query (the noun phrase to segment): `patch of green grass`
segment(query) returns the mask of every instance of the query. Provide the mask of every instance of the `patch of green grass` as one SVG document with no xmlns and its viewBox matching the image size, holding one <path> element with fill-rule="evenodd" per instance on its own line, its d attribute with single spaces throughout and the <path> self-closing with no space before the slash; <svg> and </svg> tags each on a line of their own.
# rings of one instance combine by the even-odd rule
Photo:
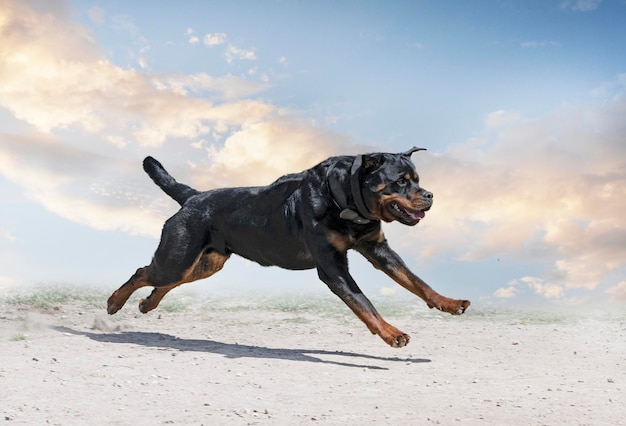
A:
<svg viewBox="0 0 626 426">
<path fill-rule="evenodd" d="M 173 299 L 174 300 L 166 302 L 159 306 L 160 309 L 166 312 L 171 313 L 181 312 L 186 310 L 188 309 L 188 305 L 182 301 Z"/>
<path fill-rule="evenodd" d="M 267 296 L 250 295 L 249 297 L 240 297 L 209 298 L 203 300 L 201 310 L 205 312 L 217 312 L 221 311 L 236 312 L 263 311 L 292 314 L 296 317 L 305 317 L 309 315 L 339 319 L 352 314 L 349 308 L 338 298 L 331 295 L 327 296 L 319 295 Z M 400 299 L 381 298 L 373 300 L 374 306 L 380 311 L 383 316 L 409 316 L 417 314 L 418 301 L 412 301 L 408 302 Z"/>
<path fill-rule="evenodd" d="M 12 305 L 19 305 L 42 309 L 50 309 L 72 302 L 80 302 L 89 306 L 98 307 L 105 307 L 106 297 L 101 291 L 93 289 L 77 288 L 57 286 L 37 286 L 27 291 L 19 292 L 3 297 L 3 302 Z"/>
<path fill-rule="evenodd" d="M 66 303 L 71 299 L 67 293 L 61 293 L 57 291 L 47 290 L 28 294 L 21 294 L 10 297 L 7 301 L 9 304 L 18 305 L 25 305 L 31 307 L 46 309 L 61 304 Z"/>
<path fill-rule="evenodd" d="M 287 318 L 283 320 L 284 322 L 294 324 L 309 324 L 313 322 L 311 319 L 300 316 L 296 316 L 296 317 Z"/>
<path fill-rule="evenodd" d="M 469 320 L 496 322 L 504 324 L 517 325 L 554 325 L 575 323 L 584 318 L 584 315 L 548 307 L 541 309 L 535 309 L 522 306 L 520 307 L 479 307 L 471 308 L 465 316 Z"/>
<path fill-rule="evenodd" d="M 19 333 L 14 335 L 9 339 L 12 341 L 23 341 L 27 339 L 27 336 L 21 333 Z"/>
<path fill-rule="evenodd" d="M 383 317 L 403 317 L 416 315 L 421 302 L 419 299 L 404 300 L 395 298 L 379 298 L 371 301 Z"/>
<path fill-rule="evenodd" d="M 322 316 L 328 318 L 342 318 L 349 310 L 338 298 L 314 296 L 306 297 L 296 297 L 280 297 L 268 298 L 264 300 L 259 300 L 258 309 L 265 309 L 272 312 L 276 312 L 294 314 L 298 317 L 308 314 L 318 316 Z"/>
<path fill-rule="evenodd" d="M 310 301 L 301 299 L 279 298 L 269 299 L 262 304 L 263 307 L 271 311 L 287 313 L 309 312 L 313 309 L 315 304 Z"/>
</svg>

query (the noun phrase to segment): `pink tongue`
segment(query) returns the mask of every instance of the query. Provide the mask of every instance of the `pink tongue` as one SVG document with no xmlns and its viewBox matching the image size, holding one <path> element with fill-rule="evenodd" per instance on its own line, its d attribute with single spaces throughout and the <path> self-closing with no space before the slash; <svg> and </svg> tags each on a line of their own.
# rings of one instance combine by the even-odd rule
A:
<svg viewBox="0 0 626 426">
<path fill-rule="evenodd" d="M 421 219 L 425 217 L 425 213 L 424 211 L 421 211 L 417 212 L 408 212 L 410 216 L 414 219 Z"/>
</svg>

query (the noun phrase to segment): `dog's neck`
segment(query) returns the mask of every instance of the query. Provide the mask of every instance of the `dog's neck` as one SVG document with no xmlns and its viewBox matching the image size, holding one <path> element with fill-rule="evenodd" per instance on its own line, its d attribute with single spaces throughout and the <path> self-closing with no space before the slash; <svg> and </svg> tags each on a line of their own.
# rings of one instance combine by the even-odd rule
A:
<svg viewBox="0 0 626 426">
<path fill-rule="evenodd" d="M 351 208 L 348 203 L 348 198 L 341 183 L 333 172 L 334 165 L 329 168 L 327 174 L 327 180 L 333 200 L 337 206 L 341 209 L 340 218 L 351 221 L 357 224 L 366 224 L 376 219 L 369 212 L 363 200 L 359 179 L 359 175 L 362 163 L 362 156 L 358 154 L 355 158 L 351 167 L 349 180 L 350 192 L 355 208 Z"/>
</svg>

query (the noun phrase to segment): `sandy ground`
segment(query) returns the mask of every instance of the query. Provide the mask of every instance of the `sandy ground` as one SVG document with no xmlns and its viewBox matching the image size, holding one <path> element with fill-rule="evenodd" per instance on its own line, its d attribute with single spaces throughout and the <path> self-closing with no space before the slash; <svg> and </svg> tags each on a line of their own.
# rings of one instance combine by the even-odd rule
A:
<svg viewBox="0 0 626 426">
<path fill-rule="evenodd" d="M 413 336 L 409 347 L 393 350 L 372 334 L 338 300 L 321 298 L 232 300 L 173 298 L 148 315 L 138 314 L 134 298 L 115 317 L 104 314 L 104 301 L 98 295 L 74 297 L 50 294 L 0 297 L 0 421 L 9 424 L 70 424 L 135 425 L 176 424 L 360 425 L 364 424 L 441 425 L 626 425 L 626 314 L 578 315 L 514 311 L 503 312 L 474 310 L 458 318 L 423 309 L 417 300 L 414 305 L 375 302 L 388 321 Z"/>
</svg>

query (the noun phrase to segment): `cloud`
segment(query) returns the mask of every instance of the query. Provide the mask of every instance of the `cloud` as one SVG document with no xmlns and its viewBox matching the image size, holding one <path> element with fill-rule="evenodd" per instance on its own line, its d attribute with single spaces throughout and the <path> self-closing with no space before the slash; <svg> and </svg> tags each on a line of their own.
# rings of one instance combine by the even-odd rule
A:
<svg viewBox="0 0 626 426">
<path fill-rule="evenodd" d="M 412 42 L 407 44 L 408 47 L 414 49 L 421 51 L 426 49 L 427 48 L 426 44 L 419 42 Z"/>
<path fill-rule="evenodd" d="M 512 298 L 520 294 L 520 289 L 525 287 L 531 289 L 536 294 L 548 299 L 559 299 L 563 298 L 565 294 L 565 290 L 563 286 L 557 284 L 545 282 L 542 278 L 530 276 L 524 276 L 524 277 L 511 281 L 507 287 L 499 288 L 494 293 L 495 298 Z"/>
<path fill-rule="evenodd" d="M 178 94 L 186 96 L 190 93 L 209 92 L 214 96 L 212 98 L 230 100 L 248 98 L 257 94 L 269 88 L 268 84 L 241 79 L 230 74 L 222 77 L 214 77 L 206 73 L 200 73 L 188 75 L 169 75 L 158 78 L 154 77 L 152 81 L 156 88 L 160 90 L 170 90 Z"/>
<path fill-rule="evenodd" d="M 228 44 L 225 55 L 227 63 L 232 63 L 235 59 L 248 60 L 256 60 L 256 55 L 255 51 L 251 49 L 247 50 L 246 49 L 242 49 L 231 44 Z"/>
<path fill-rule="evenodd" d="M 244 60 L 256 60 L 256 52 L 252 49 L 243 49 L 228 42 L 224 55 L 228 63 L 232 63 L 235 59 Z M 225 44 L 228 38 L 226 33 L 219 32 L 217 33 L 211 33 L 204 35 L 203 42 L 206 46 L 212 47 Z M 188 41 L 191 43 L 195 43 L 198 39 L 194 37 L 194 41 Z"/>
<path fill-rule="evenodd" d="M 246 60 L 256 60 L 256 52 L 252 49 L 242 49 L 228 42 L 224 55 L 227 62 L 232 63 L 235 59 Z M 206 46 L 212 47 L 225 44 L 228 38 L 226 33 L 219 32 L 217 33 L 211 33 L 204 35 L 203 42 Z M 198 39 L 194 37 L 195 41 L 188 41 L 191 43 L 195 43 Z"/>
<path fill-rule="evenodd" d="M 619 100 L 623 95 L 626 88 L 626 73 L 620 73 L 614 81 L 605 82 L 592 90 L 591 95 L 603 101 L 606 99 L 611 99 L 615 101 Z"/>
<path fill-rule="evenodd" d="M 8 241 L 13 242 L 17 241 L 17 238 L 10 232 L 0 228 L 0 238 L 4 239 Z"/>
<path fill-rule="evenodd" d="M 592 290 L 620 271 L 626 272 L 626 226 L 623 213 L 626 209 L 626 146 L 623 142 L 626 135 L 626 99 L 618 94 L 608 94 L 605 102 L 583 106 L 565 106 L 552 114 L 534 119 L 526 118 L 515 112 L 497 111 L 486 116 L 484 133 L 457 145 L 451 145 L 446 152 L 415 154 L 414 159 L 421 173 L 423 186 L 435 193 L 435 203 L 418 230 L 410 230 L 418 238 L 429 242 L 426 249 L 415 249 L 416 257 L 452 256 L 462 261 L 476 261 L 505 256 L 544 267 L 546 272 L 542 282 L 534 282 L 532 290 L 545 297 L 559 297 L 571 289 Z M 499 296 L 509 296 L 515 292 L 504 287 Z"/>
<path fill-rule="evenodd" d="M 140 165 L 121 160 L 116 160 L 66 146 L 59 141 L 44 135 L 24 137 L 0 134 L 0 169 L 5 176 L 21 187 L 27 197 L 53 213 L 75 222 L 84 224 L 98 230 L 121 230 L 133 235 L 144 235 L 157 236 L 165 216 L 161 200 L 152 200 L 142 191 L 137 191 L 137 171 Z"/>
<path fill-rule="evenodd" d="M 596 10 L 599 6 L 602 0 L 566 0 L 561 2 L 560 7 L 563 10 L 570 10 L 576 12 L 590 12 Z"/>
<path fill-rule="evenodd" d="M 0 288 L 7 287 L 15 285 L 16 281 L 12 278 L 7 276 L 1 276 L 0 274 Z"/>
<path fill-rule="evenodd" d="M 509 287 L 497 289 L 494 293 L 495 298 L 511 298 L 517 295 L 518 291 L 518 289 L 517 288 L 513 286 L 509 286 Z"/>
<path fill-rule="evenodd" d="M 498 131 L 508 127 L 522 123 L 526 120 L 524 118 L 521 114 L 514 111 L 498 110 L 487 115 L 485 122 L 485 131 Z"/>
<path fill-rule="evenodd" d="M 546 40 L 542 41 L 528 41 L 520 43 L 521 48 L 542 48 L 555 47 L 559 47 L 562 45 L 558 42 L 549 40 Z"/>
<path fill-rule="evenodd" d="M 615 286 L 611 287 L 606 290 L 606 294 L 610 295 L 612 301 L 622 302 L 626 302 L 626 281 L 621 281 Z"/>
<path fill-rule="evenodd" d="M 213 78 L 205 74 L 186 76 L 147 74 L 131 69 L 124 69 L 108 62 L 85 28 L 69 23 L 60 16 L 43 16 L 20 2 L 10 2 L 0 13 L 0 42 L 6 54 L 0 64 L 0 73 L 3 77 L 3 83 L 0 87 L 0 105 L 8 109 L 18 118 L 45 132 L 78 127 L 89 133 L 100 134 L 110 141 L 133 140 L 141 146 L 159 146 L 171 138 L 192 139 L 205 136 L 212 132 L 219 134 L 233 126 L 264 119 L 274 110 L 273 106 L 251 100 L 216 105 L 211 101 L 187 96 L 188 92 L 207 90 L 217 93 L 216 100 L 223 99 L 229 100 L 257 93 L 268 86 L 231 76 Z"/>
<path fill-rule="evenodd" d="M 224 33 L 208 33 L 210 34 L 206 34 L 203 38 L 203 43 L 208 46 L 210 46 L 210 47 L 219 45 L 224 44 L 228 36 Z"/>
<path fill-rule="evenodd" d="M 272 183 L 277 177 L 287 173 L 298 172 L 311 167 L 330 156 L 350 148 L 349 138 L 325 129 L 311 127 L 292 118 L 286 117 L 268 122 L 255 123 L 244 127 L 230 135 L 221 147 L 212 146 L 208 150 L 211 160 L 210 167 L 196 169 L 193 181 L 196 186 L 206 188 L 234 185 L 246 186 Z"/>
<path fill-rule="evenodd" d="M 164 218 L 173 211 L 173 203 L 148 180 L 141 169 L 141 157 L 149 153 L 163 159 L 164 164 L 181 180 L 202 185 L 204 190 L 216 185 L 253 184 L 262 179 L 268 182 L 289 171 L 298 171 L 333 153 L 343 152 L 351 145 L 347 138 L 311 126 L 300 119 L 296 113 L 250 98 L 269 86 L 262 83 L 255 83 L 230 75 L 215 77 L 204 73 L 188 75 L 151 73 L 119 67 L 106 60 L 87 29 L 69 22 L 64 15 L 50 12 L 42 13 L 19 1 L 7 2 L 0 11 L 0 48 L 5 54 L 0 64 L 0 105 L 12 113 L 17 120 L 30 125 L 28 134 L 20 136 L 7 133 L 0 135 L 0 172 L 20 188 L 27 197 L 57 215 L 99 230 L 120 230 L 133 234 L 156 236 Z M 193 159 L 193 168 L 185 165 L 187 159 Z M 205 97 L 193 97 L 201 92 Z M 250 170 L 256 177 L 252 182 Z"/>
<path fill-rule="evenodd" d="M 124 14 L 118 14 L 110 16 L 109 21 L 111 28 L 121 33 L 129 34 L 133 39 L 138 39 L 141 37 L 139 27 L 135 24 L 134 20 L 130 15 Z"/>
<path fill-rule="evenodd" d="M 396 287 L 382 287 L 379 292 L 381 296 L 393 296 L 397 294 L 398 292 L 398 288 Z"/>
<path fill-rule="evenodd" d="M 194 35 L 194 31 L 193 28 L 190 27 L 186 29 L 185 35 L 188 36 L 188 43 L 191 44 L 195 44 L 199 43 L 199 39 L 198 37 Z"/>
<path fill-rule="evenodd" d="M 556 284 L 546 283 L 543 279 L 536 277 L 527 277 L 520 278 L 520 282 L 528 285 L 535 293 L 544 297 L 548 299 L 557 299 L 563 297 L 564 293 L 564 287 Z"/>
<path fill-rule="evenodd" d="M 88 15 L 91 21 L 96 25 L 100 26 L 104 24 L 105 18 L 105 13 L 103 9 L 101 7 L 97 6 L 92 6 L 88 11 Z"/>
</svg>

